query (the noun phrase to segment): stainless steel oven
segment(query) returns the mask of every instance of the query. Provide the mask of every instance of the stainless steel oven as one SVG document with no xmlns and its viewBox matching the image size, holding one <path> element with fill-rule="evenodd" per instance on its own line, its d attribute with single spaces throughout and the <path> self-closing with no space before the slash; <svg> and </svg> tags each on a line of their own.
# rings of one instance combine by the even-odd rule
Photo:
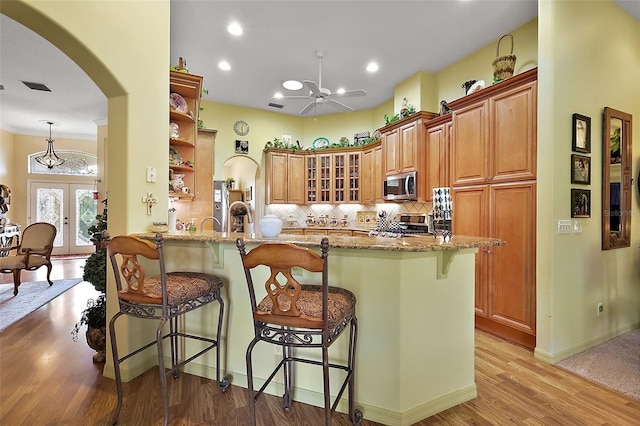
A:
<svg viewBox="0 0 640 426">
<path fill-rule="evenodd" d="M 387 176 L 384 181 L 384 199 L 388 201 L 404 201 L 417 200 L 417 172 L 413 171 L 395 175 Z"/>
</svg>

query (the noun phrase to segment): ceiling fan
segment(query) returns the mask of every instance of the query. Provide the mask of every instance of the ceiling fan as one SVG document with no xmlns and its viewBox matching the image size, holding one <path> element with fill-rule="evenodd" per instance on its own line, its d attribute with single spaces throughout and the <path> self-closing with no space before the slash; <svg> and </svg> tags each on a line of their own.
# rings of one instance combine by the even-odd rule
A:
<svg viewBox="0 0 640 426">
<path fill-rule="evenodd" d="M 301 116 L 309 112 L 318 105 L 326 104 L 340 110 L 353 111 L 353 108 L 335 99 L 350 97 L 364 96 L 368 93 L 363 89 L 333 92 L 326 88 L 322 88 L 322 61 L 325 51 L 316 49 L 315 54 L 318 59 L 319 65 L 319 74 L 318 83 L 308 80 L 303 80 L 303 84 L 310 90 L 309 95 L 305 96 L 283 96 L 279 99 L 309 99 L 310 101 L 300 113 Z"/>
</svg>

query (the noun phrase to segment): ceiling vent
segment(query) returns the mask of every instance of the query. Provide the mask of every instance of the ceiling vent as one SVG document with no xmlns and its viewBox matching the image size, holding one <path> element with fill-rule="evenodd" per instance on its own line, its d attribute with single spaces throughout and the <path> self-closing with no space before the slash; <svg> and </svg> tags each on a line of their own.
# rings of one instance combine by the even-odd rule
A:
<svg viewBox="0 0 640 426">
<path fill-rule="evenodd" d="M 27 87 L 33 90 L 51 92 L 51 91 L 46 85 L 39 83 L 22 81 Z"/>
<path fill-rule="evenodd" d="M 278 104 L 270 102 L 268 105 L 269 106 L 275 108 L 281 109 L 285 106 L 281 104 Z"/>
</svg>

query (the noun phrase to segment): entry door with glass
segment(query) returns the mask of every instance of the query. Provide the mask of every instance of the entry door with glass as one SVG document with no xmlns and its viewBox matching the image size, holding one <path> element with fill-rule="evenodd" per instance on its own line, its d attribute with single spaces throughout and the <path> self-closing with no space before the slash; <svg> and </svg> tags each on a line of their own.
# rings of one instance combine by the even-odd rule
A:
<svg viewBox="0 0 640 426">
<path fill-rule="evenodd" d="M 98 201 L 93 199 L 94 189 L 91 184 L 71 184 L 51 182 L 30 182 L 30 223 L 39 222 L 45 222 L 53 224 L 57 230 L 52 255 L 91 253 L 95 248 L 91 241 L 88 229 L 96 220 Z"/>
</svg>

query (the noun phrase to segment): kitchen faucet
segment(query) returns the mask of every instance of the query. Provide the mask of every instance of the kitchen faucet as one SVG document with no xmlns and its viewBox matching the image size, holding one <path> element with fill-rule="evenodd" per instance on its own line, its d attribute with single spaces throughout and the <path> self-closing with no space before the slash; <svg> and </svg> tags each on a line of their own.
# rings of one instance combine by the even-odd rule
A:
<svg viewBox="0 0 640 426">
<path fill-rule="evenodd" d="M 222 227 L 222 225 L 219 219 L 215 217 L 211 216 L 203 219 L 201 222 L 200 230 L 203 231 L 203 227 L 204 223 L 208 220 L 212 220 L 216 222 Z"/>
<path fill-rule="evenodd" d="M 253 228 L 254 226 L 252 217 L 249 206 L 244 202 L 242 201 L 235 201 L 230 204 L 228 214 L 229 212 L 227 223 L 227 232 L 231 234 L 231 211 L 234 206 L 239 204 L 244 206 L 246 209 L 248 217 L 249 233 L 253 234 Z"/>
</svg>

